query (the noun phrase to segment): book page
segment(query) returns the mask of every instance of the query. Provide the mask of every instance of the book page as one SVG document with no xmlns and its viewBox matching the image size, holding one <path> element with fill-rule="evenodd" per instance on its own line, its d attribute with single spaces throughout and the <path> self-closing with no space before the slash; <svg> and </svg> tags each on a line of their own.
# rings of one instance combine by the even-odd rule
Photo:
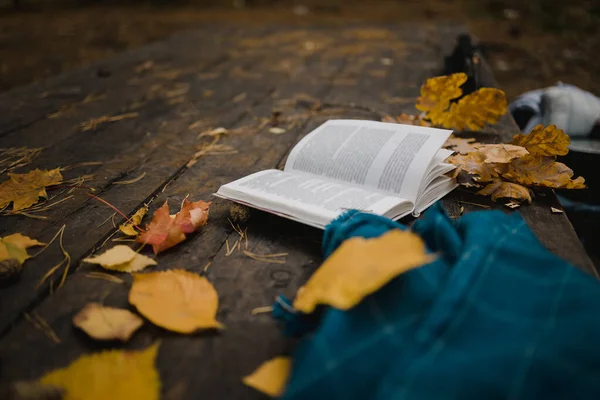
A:
<svg viewBox="0 0 600 400">
<path fill-rule="evenodd" d="M 381 191 L 395 194 L 414 202 L 418 195 L 420 186 L 436 154 L 452 131 L 425 127 L 359 120 L 330 120 L 303 138 L 293 149 L 286 163 L 285 171 L 303 172 Z"/>
<path fill-rule="evenodd" d="M 302 173 L 293 173 L 276 170 L 266 170 L 251 175 L 223 186 L 219 190 L 217 195 L 238 201 L 306 223 L 322 228 L 341 213 L 349 209 L 356 209 L 381 215 L 403 203 L 406 205 L 406 214 L 412 210 L 413 205 L 406 200 L 397 197 L 375 192 L 349 184 Z"/>
</svg>

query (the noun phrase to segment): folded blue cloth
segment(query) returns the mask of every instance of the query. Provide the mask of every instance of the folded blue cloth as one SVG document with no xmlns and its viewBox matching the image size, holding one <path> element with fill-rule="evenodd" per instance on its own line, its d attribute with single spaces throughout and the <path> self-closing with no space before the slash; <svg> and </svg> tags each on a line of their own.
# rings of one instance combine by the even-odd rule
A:
<svg viewBox="0 0 600 400">
<path fill-rule="evenodd" d="M 293 312 L 288 302 L 283 307 L 289 314 L 285 324 L 303 324 L 310 333 L 305 333 L 293 355 L 293 370 L 283 399 L 525 399 L 596 399 L 600 397 L 600 319 L 599 315 L 600 287 L 598 281 L 548 252 L 539 242 L 518 213 L 507 215 L 497 211 L 470 213 L 453 222 L 439 206 L 434 206 L 410 228 L 424 239 L 430 251 L 440 255 L 435 262 L 402 274 L 347 312 L 325 307 L 312 317 Z M 325 256 L 329 256 L 343 240 L 354 236 L 376 237 L 391 229 L 408 229 L 401 225 L 381 217 L 352 211 L 327 226 L 323 246 Z"/>
</svg>

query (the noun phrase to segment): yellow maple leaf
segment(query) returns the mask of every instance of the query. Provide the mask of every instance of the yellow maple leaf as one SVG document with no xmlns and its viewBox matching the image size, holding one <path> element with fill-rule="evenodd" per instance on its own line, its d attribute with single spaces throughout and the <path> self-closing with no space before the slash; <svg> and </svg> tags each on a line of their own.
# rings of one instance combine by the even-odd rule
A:
<svg viewBox="0 0 600 400">
<path fill-rule="evenodd" d="M 377 238 L 367 239 L 357 237 L 346 240 L 340 246 L 315 272 L 304 286 L 299 289 L 293 304 L 295 308 L 305 313 L 311 313 L 318 304 L 327 304 L 337 309 L 346 310 L 355 306 L 366 296 L 376 291 L 398 275 L 409 270 L 431 262 L 435 258 L 426 253 L 425 245 L 419 236 L 409 231 L 392 230 Z"/>
<path fill-rule="evenodd" d="M 548 156 L 565 155 L 569 152 L 568 147 L 570 143 L 570 137 L 554 125 L 545 127 L 541 124 L 535 127 L 528 135 L 518 134 L 513 137 L 513 144 L 525 147 L 532 155 L 541 156 Z"/>
<path fill-rule="evenodd" d="M 291 371 L 292 363 L 290 357 L 278 356 L 261 364 L 253 373 L 243 378 L 243 383 L 248 386 L 253 388 L 271 397 L 278 397 L 282 395 L 288 382 Z"/>
<path fill-rule="evenodd" d="M 583 177 L 579 177 L 576 179 L 572 179 L 574 174 L 572 170 L 564 164 L 554 160 L 554 157 L 537 157 L 530 155 L 514 161 L 508 166 L 508 171 L 501 175 L 502 177 L 513 182 L 528 186 L 540 186 L 552 188 L 579 189 L 585 188 L 585 181 Z"/>
<path fill-rule="evenodd" d="M 0 184 L 0 208 L 6 207 L 12 202 L 14 211 L 25 209 L 37 203 L 40 198 L 47 198 L 47 193 L 45 188 L 52 185 L 60 184 L 63 178 L 58 168 L 51 170 L 44 170 L 36 169 L 25 174 L 17 174 L 9 173 L 9 179 Z"/>
<path fill-rule="evenodd" d="M 421 86 L 421 94 L 416 105 L 417 109 L 426 113 L 426 118 L 430 120 L 434 125 L 438 125 L 446 128 L 463 130 L 468 129 L 475 131 L 480 130 L 488 123 L 492 124 L 497 122 L 501 116 L 506 113 L 507 105 L 507 98 L 502 90 L 491 88 L 481 88 L 456 102 L 451 102 L 460 97 L 463 93 L 460 86 L 466 82 L 468 78 L 463 72 L 444 76 L 430 78 Z"/>
<path fill-rule="evenodd" d="M 158 400 L 160 395 L 160 381 L 158 372 L 155 367 L 155 361 L 158 351 L 159 345 L 155 344 L 142 351 L 128 351 L 114 350 L 82 356 L 67 367 L 49 372 L 40 379 L 40 383 L 55 386 L 65 391 L 63 400 L 130 400 L 135 399 Z"/>
<path fill-rule="evenodd" d="M 131 223 L 129 222 L 120 225 L 119 228 L 121 232 L 128 236 L 137 236 L 141 233 L 133 227 L 138 226 L 144 217 L 148 210 L 148 206 L 143 206 L 135 212 L 135 213 L 131 218 Z"/>
<path fill-rule="evenodd" d="M 118 245 L 97 256 L 83 259 L 83 261 L 86 262 L 100 265 L 106 269 L 124 272 L 134 272 L 139 271 L 151 265 L 157 265 L 156 261 L 146 256 L 137 253 L 127 246 L 123 245 Z"/>
<path fill-rule="evenodd" d="M 143 323 L 142 319 L 128 310 L 110 307 L 106 307 L 98 303 L 88 303 L 80 312 L 74 316 L 73 321 L 74 325 L 81 329 L 94 339 L 103 340 L 112 340 L 117 339 L 123 341 L 127 341 L 131 336 Z"/>
<path fill-rule="evenodd" d="M 450 106 L 450 102 L 462 95 L 462 89 L 459 88 L 469 79 L 465 73 L 456 73 L 451 75 L 435 77 L 428 79 L 421 87 L 421 95 L 418 99 L 417 103 L 415 107 L 419 110 L 427 113 L 426 115 L 434 124 L 438 124 L 436 121 L 440 119 Z"/>
<path fill-rule="evenodd" d="M 4 237 L 0 238 L 0 261 L 15 259 L 21 264 L 30 257 L 26 250 L 28 247 L 43 245 L 45 244 L 18 233 Z"/>
<path fill-rule="evenodd" d="M 487 196 L 491 195 L 492 200 L 495 201 L 500 198 L 509 198 L 520 201 L 526 201 L 530 204 L 532 201 L 530 191 L 528 188 L 518 184 L 497 180 L 489 184 L 476 193 Z"/>
<path fill-rule="evenodd" d="M 432 120 L 433 123 L 450 129 L 478 131 L 482 129 L 486 123 L 493 124 L 497 122 L 501 116 L 505 114 L 507 109 L 507 100 L 504 92 L 498 89 L 490 88 L 481 88 L 476 91 L 464 97 L 456 103 L 452 103 L 448 111 L 442 114 L 439 119 Z"/>
<path fill-rule="evenodd" d="M 157 325 L 170 330 L 182 333 L 190 333 L 199 329 L 221 328 L 222 324 L 215 320 L 218 307 L 218 295 L 212 284 L 205 278 L 197 274 L 183 270 L 176 269 L 159 272 L 134 274 L 134 281 L 129 294 L 129 302 L 136 307 L 141 314 Z"/>
<path fill-rule="evenodd" d="M 501 172 L 503 172 L 506 167 L 505 165 L 485 162 L 486 156 L 482 153 L 475 151 L 465 155 L 457 154 L 449 157 L 447 161 L 452 164 L 457 165 L 463 171 L 469 174 L 477 176 L 476 180 L 479 182 L 490 182 L 494 177 L 498 177 Z"/>
<path fill-rule="evenodd" d="M 508 163 L 515 159 L 522 157 L 530 153 L 523 147 L 509 144 L 488 144 L 479 146 L 477 151 L 485 156 L 484 163 Z"/>
</svg>

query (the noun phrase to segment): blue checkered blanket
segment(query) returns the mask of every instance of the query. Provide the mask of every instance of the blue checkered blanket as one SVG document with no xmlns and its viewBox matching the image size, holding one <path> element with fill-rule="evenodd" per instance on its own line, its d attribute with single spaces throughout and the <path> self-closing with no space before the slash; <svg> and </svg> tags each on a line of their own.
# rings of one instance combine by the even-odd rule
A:
<svg viewBox="0 0 600 400">
<path fill-rule="evenodd" d="M 275 315 L 285 321 L 286 332 L 301 335 L 302 339 L 293 354 L 293 370 L 283 399 L 596 399 L 600 398 L 600 315 L 600 286 L 598 281 L 547 251 L 539 242 L 518 213 L 507 215 L 497 211 L 469 213 L 456 221 L 450 219 L 439 206 L 434 206 L 410 228 L 424 239 L 430 251 L 439 254 L 437 261 L 399 276 L 347 312 L 323 306 L 315 315 L 307 316 L 295 313 L 281 298 L 276 304 Z M 346 239 L 353 237 L 376 237 L 391 229 L 408 229 L 401 225 L 381 217 L 351 211 L 327 226 L 323 244 L 324 256 L 328 256 Z"/>
</svg>

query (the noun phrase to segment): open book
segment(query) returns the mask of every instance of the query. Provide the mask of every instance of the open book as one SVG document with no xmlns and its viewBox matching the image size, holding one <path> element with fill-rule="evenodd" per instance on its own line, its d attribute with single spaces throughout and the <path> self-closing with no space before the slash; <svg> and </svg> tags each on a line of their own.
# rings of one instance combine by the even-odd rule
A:
<svg viewBox="0 0 600 400">
<path fill-rule="evenodd" d="M 447 130 L 407 125 L 357 120 L 330 120 L 306 136 L 292 149 L 283 170 L 264 170 L 222 186 L 215 195 L 316 227 L 323 228 L 345 210 L 356 209 L 381 215 L 396 220 L 411 213 L 417 215 L 457 186 L 454 180 L 444 175 L 455 167 L 443 162 L 452 152 L 441 148 L 451 133 Z"/>
</svg>

